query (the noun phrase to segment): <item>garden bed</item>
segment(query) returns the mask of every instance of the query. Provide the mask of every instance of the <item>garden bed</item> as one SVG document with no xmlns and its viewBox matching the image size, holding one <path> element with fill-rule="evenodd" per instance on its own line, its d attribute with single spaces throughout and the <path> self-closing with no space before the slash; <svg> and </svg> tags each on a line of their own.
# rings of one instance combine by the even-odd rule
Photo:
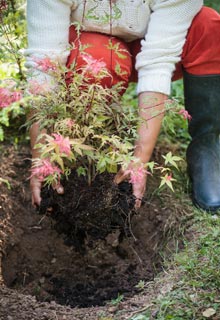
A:
<svg viewBox="0 0 220 320">
<path fill-rule="evenodd" d="M 0 229 L 1 237 L 0 248 L 1 256 L 0 319 L 16 319 L 19 311 L 19 320 L 39 319 L 101 319 L 102 315 L 116 313 L 120 314 L 119 319 L 127 319 L 132 312 L 146 303 L 140 295 L 140 283 L 152 281 L 154 277 L 161 269 L 163 255 L 172 248 L 174 241 L 171 236 L 180 226 L 180 221 L 185 209 L 171 198 L 174 196 L 169 193 L 164 193 L 163 197 L 151 197 L 151 190 L 146 197 L 143 205 L 139 212 L 131 211 L 132 201 L 123 190 L 119 192 L 116 186 L 112 183 L 113 175 L 102 175 L 90 186 L 84 181 L 73 175 L 65 184 L 65 194 L 61 196 L 45 189 L 43 205 L 38 211 L 31 206 L 28 176 L 29 176 L 30 158 L 28 146 L 21 146 L 16 149 L 11 146 L 5 146 L 2 150 L 0 176 L 10 183 L 10 191 L 5 183 L 1 183 L 0 206 Z"/>
</svg>

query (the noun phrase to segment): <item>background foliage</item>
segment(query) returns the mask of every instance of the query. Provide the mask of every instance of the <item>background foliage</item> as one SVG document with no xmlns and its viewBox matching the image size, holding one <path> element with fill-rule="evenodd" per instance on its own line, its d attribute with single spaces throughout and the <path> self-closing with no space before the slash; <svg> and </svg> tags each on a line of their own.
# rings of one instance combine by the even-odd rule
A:
<svg viewBox="0 0 220 320">
<path fill-rule="evenodd" d="M 204 3 L 205 5 L 213 8 L 219 12 L 220 12 L 220 4 L 219 0 L 205 0 Z"/>
<path fill-rule="evenodd" d="M 25 48 L 27 45 L 26 18 L 25 20 L 26 0 L 0 0 L 0 59 L 1 63 L 0 68 L 0 86 L 4 79 L 9 78 L 17 81 L 19 87 L 22 88 L 24 85 L 25 74 L 24 69 L 24 59 L 21 50 Z M 175 118 L 177 120 L 169 119 L 173 121 L 166 121 L 164 130 L 166 133 L 170 132 L 170 139 L 174 138 L 174 131 L 184 146 L 184 142 L 188 137 L 186 128 L 187 126 L 185 121 Z M 16 109 L 15 120 L 9 122 L 9 118 L 12 113 L 10 110 L 7 112 L 0 112 L 0 131 L 4 127 L 9 127 L 9 124 L 13 126 L 13 122 L 16 121 L 20 111 L 23 116 L 23 111 L 21 108 L 17 110 Z M 181 80 L 173 84 L 172 96 L 178 99 L 183 106 L 183 86 Z M 128 96 L 125 95 L 125 101 L 129 101 L 129 104 L 136 105 L 135 94 L 135 89 L 132 88 L 127 92 Z M 220 0 L 205 0 L 204 4 L 213 8 L 220 12 Z M 15 136 L 18 127 L 16 125 L 14 134 Z"/>
</svg>

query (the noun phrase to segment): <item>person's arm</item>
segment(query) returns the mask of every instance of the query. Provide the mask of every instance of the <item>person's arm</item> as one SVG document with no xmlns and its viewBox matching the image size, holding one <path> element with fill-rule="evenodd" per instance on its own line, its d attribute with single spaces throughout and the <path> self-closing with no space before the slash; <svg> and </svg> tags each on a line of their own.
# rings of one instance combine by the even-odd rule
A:
<svg viewBox="0 0 220 320">
<path fill-rule="evenodd" d="M 138 71 L 138 84 L 137 91 L 139 95 L 139 109 L 140 115 L 147 123 L 143 122 L 138 131 L 139 138 L 136 142 L 134 155 L 140 160 L 140 163 L 147 163 L 150 159 L 158 137 L 163 117 L 164 103 L 170 93 L 171 81 L 172 74 L 175 68 L 175 64 L 181 59 L 181 54 L 188 30 L 194 17 L 202 7 L 204 1 L 200 0 L 169 0 L 165 1 L 159 0 L 154 0 L 151 7 L 152 12 L 147 33 L 145 38 L 141 43 L 141 52 L 137 55 L 136 68 Z M 135 208 L 140 207 L 142 198 L 146 187 L 147 175 L 145 174 L 139 181 L 133 184 L 133 193 L 136 198 Z M 119 183 L 128 178 L 124 171 L 121 169 L 115 178 L 115 182 Z"/>
<path fill-rule="evenodd" d="M 139 111 L 140 117 L 143 121 L 138 129 L 138 139 L 135 144 L 135 151 L 134 153 L 136 157 L 140 159 L 142 163 L 147 163 L 150 159 L 159 134 L 162 120 L 164 115 L 165 109 L 164 103 L 167 99 L 167 95 L 161 93 L 153 92 L 144 92 L 139 95 Z"/>
<path fill-rule="evenodd" d="M 69 35 L 70 18 L 71 10 L 76 4 L 76 0 L 27 0 L 27 16 L 28 38 L 28 47 L 25 51 L 26 59 L 26 66 L 28 69 L 28 82 L 31 80 L 43 85 L 44 89 L 43 94 L 48 90 L 50 90 L 54 85 L 53 77 L 39 68 L 37 61 L 45 58 L 49 58 L 52 60 L 57 60 L 65 65 L 69 51 L 67 50 L 69 45 L 68 41 Z M 40 205 L 41 199 L 41 187 L 42 183 L 37 176 L 32 176 L 30 180 L 30 184 L 32 196 L 32 201 L 33 205 Z M 30 137 L 31 143 L 32 159 L 40 158 L 40 152 L 35 147 L 40 132 L 38 123 L 34 123 L 30 129 Z M 58 193 L 63 193 L 63 187 L 59 185 L 54 186 Z"/>
<path fill-rule="evenodd" d="M 139 99 L 139 112 L 140 116 L 143 120 L 138 130 L 138 139 L 135 144 L 135 149 L 134 153 L 135 157 L 140 160 L 140 165 L 149 162 L 157 140 L 160 131 L 161 125 L 163 118 L 165 109 L 164 103 L 167 99 L 167 95 L 161 93 L 153 92 L 144 92 L 139 94 L 138 101 Z M 137 210 L 141 205 L 141 200 L 144 194 L 146 188 L 147 174 L 145 173 L 142 177 L 142 179 L 138 179 L 138 183 L 133 183 L 133 193 L 136 198 L 135 207 Z M 119 184 L 125 179 L 129 178 L 125 171 L 120 170 L 115 178 L 115 183 Z"/>
<path fill-rule="evenodd" d="M 39 206 L 41 202 L 41 189 L 42 183 L 39 179 L 38 177 L 34 176 L 30 178 L 30 185 L 32 197 L 32 203 L 35 207 L 35 205 Z M 35 148 L 35 145 L 37 141 L 38 137 L 40 133 L 39 131 L 39 127 L 38 123 L 35 123 L 31 126 L 30 131 L 30 135 L 31 151 L 32 159 L 36 159 L 40 157 L 40 153 L 38 149 Z"/>
<path fill-rule="evenodd" d="M 47 83 L 48 88 L 48 82 L 52 81 L 52 78 L 47 73 L 42 71 L 36 61 L 49 57 L 52 60 L 58 60 L 60 63 L 65 65 L 69 52 L 69 46 L 68 39 L 69 35 L 70 17 L 71 11 L 77 4 L 77 0 L 27 0 L 27 20 L 28 42 L 28 48 L 23 52 L 26 56 L 26 66 L 28 69 L 28 80 L 32 79 L 39 82 L 40 84 Z"/>
<path fill-rule="evenodd" d="M 170 95 L 171 79 L 172 75 L 175 69 L 175 64 L 180 61 L 182 51 L 186 38 L 187 33 L 194 17 L 201 9 L 203 5 L 203 0 L 153 0 L 151 7 L 152 12 L 151 14 L 147 32 L 144 40 L 141 41 L 141 50 L 136 59 L 136 68 L 138 72 L 138 81 L 137 92 L 159 92 Z"/>
</svg>

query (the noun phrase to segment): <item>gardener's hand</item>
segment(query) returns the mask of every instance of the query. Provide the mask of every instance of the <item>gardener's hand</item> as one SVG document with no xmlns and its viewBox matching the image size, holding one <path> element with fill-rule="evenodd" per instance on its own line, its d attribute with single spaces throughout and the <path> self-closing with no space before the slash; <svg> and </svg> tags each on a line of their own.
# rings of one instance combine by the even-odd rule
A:
<svg viewBox="0 0 220 320">
<path fill-rule="evenodd" d="M 40 204 L 42 199 L 41 198 L 41 193 L 42 183 L 38 177 L 36 176 L 32 176 L 30 180 L 30 185 L 32 196 L 32 205 L 36 207 L 41 205 Z M 53 186 L 52 186 L 54 190 L 56 190 L 58 194 L 62 194 L 64 193 L 64 189 L 62 185 L 61 184 L 57 184 Z"/>
<path fill-rule="evenodd" d="M 114 179 L 115 184 L 119 184 L 124 181 L 128 181 L 131 182 L 132 186 L 133 194 L 135 198 L 135 203 L 134 207 L 136 210 L 140 208 L 141 207 L 142 199 L 146 190 L 147 174 L 147 172 L 143 171 L 143 175 L 142 173 L 136 180 L 132 181 L 131 176 L 132 175 L 128 172 L 131 170 L 126 170 L 120 169 L 118 173 L 116 175 Z"/>
<path fill-rule="evenodd" d="M 30 181 L 30 185 L 32 197 L 32 205 L 35 206 L 39 206 L 41 202 L 41 190 L 42 184 L 40 180 L 35 176 L 34 176 L 32 177 L 31 177 Z"/>
<path fill-rule="evenodd" d="M 141 119 L 143 119 L 138 129 L 138 138 L 135 144 L 134 156 L 139 162 L 138 168 L 133 166 L 135 165 L 131 163 L 126 170 L 123 171 L 122 169 L 118 172 L 114 180 L 118 184 L 123 181 L 129 180 L 132 184 L 133 190 L 133 194 L 136 198 L 135 203 L 135 207 L 136 209 L 140 208 L 142 199 L 146 189 L 147 174 L 148 174 L 147 170 L 143 170 L 143 166 L 149 162 L 160 131 L 161 124 L 165 110 L 164 102 L 168 99 L 167 95 L 161 93 L 155 92 L 141 92 L 138 97 L 139 103 L 139 114 Z M 131 173 L 134 169 L 137 173 L 137 178 L 133 179 Z M 141 175 L 139 170 L 139 169 L 141 169 Z"/>
</svg>

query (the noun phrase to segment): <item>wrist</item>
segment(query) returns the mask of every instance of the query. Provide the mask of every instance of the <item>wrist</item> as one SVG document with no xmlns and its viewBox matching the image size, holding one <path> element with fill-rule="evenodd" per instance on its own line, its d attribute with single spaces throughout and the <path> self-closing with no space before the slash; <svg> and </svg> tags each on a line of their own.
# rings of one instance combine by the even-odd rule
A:
<svg viewBox="0 0 220 320">
<path fill-rule="evenodd" d="M 139 159 L 142 163 L 146 163 L 149 162 L 154 148 L 154 146 L 148 146 L 150 145 L 146 142 L 147 143 L 137 143 L 135 147 L 134 156 Z"/>
</svg>

